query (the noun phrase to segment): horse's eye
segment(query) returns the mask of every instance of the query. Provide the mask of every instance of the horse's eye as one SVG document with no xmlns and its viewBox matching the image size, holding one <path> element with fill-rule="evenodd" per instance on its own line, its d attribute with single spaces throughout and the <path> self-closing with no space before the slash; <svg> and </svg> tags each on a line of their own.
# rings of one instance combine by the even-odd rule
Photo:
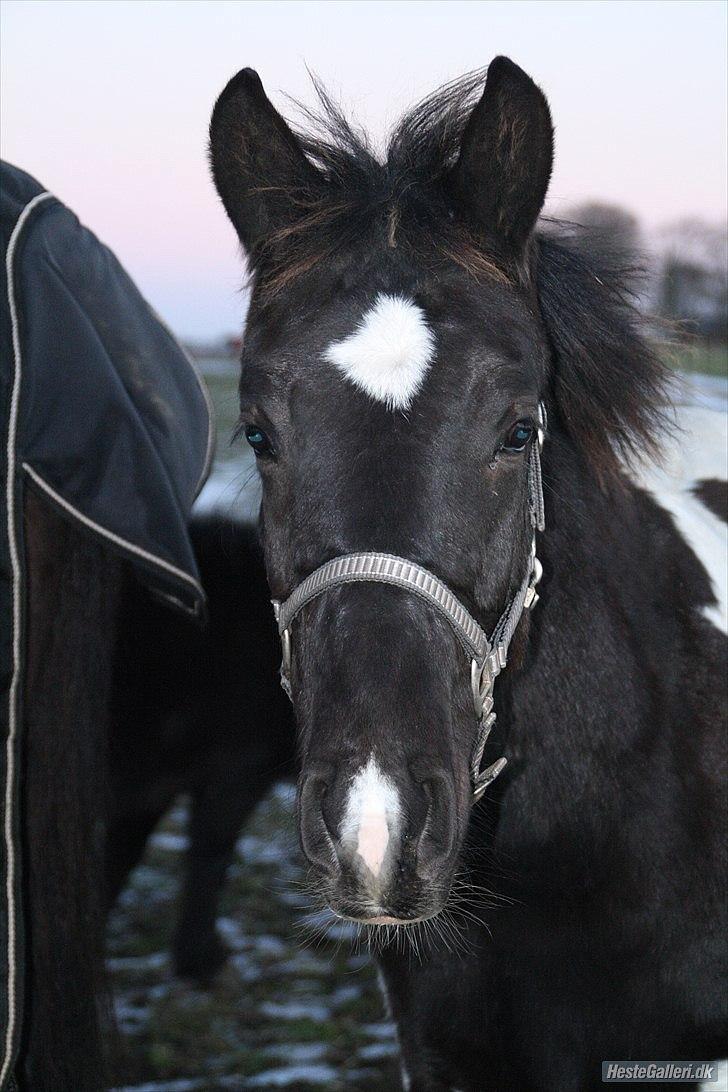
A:
<svg viewBox="0 0 728 1092">
<path fill-rule="evenodd" d="M 273 454 L 273 448 L 267 435 L 259 426 L 249 425 L 245 427 L 245 436 L 247 441 L 253 450 L 256 456 L 264 456 Z"/>
<path fill-rule="evenodd" d="M 529 420 L 520 420 L 513 425 L 508 434 L 502 447 L 502 451 L 515 453 L 522 452 L 534 435 L 535 427 Z"/>
</svg>

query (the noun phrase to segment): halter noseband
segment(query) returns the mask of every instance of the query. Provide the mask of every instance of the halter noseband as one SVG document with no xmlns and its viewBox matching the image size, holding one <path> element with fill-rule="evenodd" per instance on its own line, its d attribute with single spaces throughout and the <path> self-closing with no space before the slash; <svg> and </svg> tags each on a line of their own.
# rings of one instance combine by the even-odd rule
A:
<svg viewBox="0 0 728 1092">
<path fill-rule="evenodd" d="M 481 771 L 480 766 L 486 742 L 496 718 L 493 708 L 493 687 L 495 679 L 506 666 L 508 649 L 524 610 L 530 610 L 538 600 L 536 588 L 543 572 L 536 554 L 536 533 L 545 527 L 540 457 L 546 426 L 545 406 L 540 402 L 537 440 L 530 445 L 528 467 L 529 513 L 533 535 L 528 567 L 520 586 L 501 616 L 490 638 L 448 587 L 436 576 L 418 564 L 394 555 L 374 552 L 355 553 L 334 558 L 317 569 L 298 585 L 285 601 L 272 601 L 282 642 L 281 685 L 291 700 L 291 624 L 307 604 L 329 589 L 353 582 L 379 582 L 406 589 L 427 602 L 449 623 L 471 661 L 471 689 L 478 726 L 478 732 L 470 766 L 474 802 L 478 800 L 508 762 L 503 756 Z"/>
</svg>

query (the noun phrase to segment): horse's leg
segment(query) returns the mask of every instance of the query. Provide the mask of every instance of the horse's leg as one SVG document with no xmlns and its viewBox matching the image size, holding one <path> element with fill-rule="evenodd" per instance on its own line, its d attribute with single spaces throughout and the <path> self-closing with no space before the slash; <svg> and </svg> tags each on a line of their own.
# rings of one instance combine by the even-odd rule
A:
<svg viewBox="0 0 728 1092">
<path fill-rule="evenodd" d="M 24 713 L 22 814 L 26 943 L 26 985 L 21 1069 L 26 1087 L 36 1092 L 97 1092 L 105 1084 L 99 1000 L 104 996 L 102 908 L 106 729 L 114 630 L 122 563 L 77 525 L 63 518 L 43 499 L 29 491 L 24 509 L 27 573 L 27 666 Z"/>
<path fill-rule="evenodd" d="M 174 945 L 175 966 L 178 974 L 208 981 L 227 959 L 227 949 L 218 936 L 215 924 L 219 899 L 240 831 L 253 810 L 275 782 L 290 774 L 291 762 L 287 751 L 283 757 L 278 749 L 287 738 L 287 725 L 268 725 L 261 719 L 256 737 L 247 739 L 242 726 L 212 757 L 204 779 L 192 796 L 189 827 L 190 840 Z M 219 710 L 220 719 L 235 724 L 235 711 Z"/>
<path fill-rule="evenodd" d="M 269 767 L 262 769 L 246 769 L 240 755 L 235 755 L 223 774 L 219 765 L 192 796 L 189 826 L 189 842 L 179 914 L 173 942 L 174 968 L 179 975 L 204 982 L 209 980 L 227 959 L 228 951 L 216 931 L 216 921 L 220 897 L 234 852 L 236 841 L 246 820 L 277 778 Z M 238 777 L 230 776 L 237 769 Z"/>
<path fill-rule="evenodd" d="M 149 810 L 141 810 L 128 814 L 113 816 L 109 820 L 106 839 L 105 884 L 105 900 L 107 912 L 112 909 L 126 883 L 128 876 L 141 860 L 149 837 L 171 802 L 172 797 L 164 806 Z"/>
</svg>

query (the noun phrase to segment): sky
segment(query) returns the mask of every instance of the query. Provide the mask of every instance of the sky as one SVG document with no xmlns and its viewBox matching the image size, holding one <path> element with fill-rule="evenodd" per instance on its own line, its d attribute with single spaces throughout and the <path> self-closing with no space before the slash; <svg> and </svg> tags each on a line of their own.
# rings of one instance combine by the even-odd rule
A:
<svg viewBox="0 0 728 1092">
<path fill-rule="evenodd" d="M 401 111 L 440 84 L 505 52 L 531 75 L 548 95 L 556 127 L 556 161 L 548 210 L 556 214 L 593 197 L 621 204 L 635 211 L 649 231 L 689 214 L 720 222 L 726 218 L 726 95 L 727 5 L 721 0 L 430 0 L 255 0 L 3 0 L 0 10 L 0 137 L 3 157 L 32 173 L 67 204 L 113 249 L 151 303 L 181 337 L 203 340 L 240 329 L 244 307 L 242 264 L 237 242 L 210 181 L 206 157 L 207 126 L 214 100 L 230 77 L 243 66 L 256 67 L 273 102 L 284 109 L 286 94 L 312 103 L 308 65 L 379 141 Z"/>
</svg>

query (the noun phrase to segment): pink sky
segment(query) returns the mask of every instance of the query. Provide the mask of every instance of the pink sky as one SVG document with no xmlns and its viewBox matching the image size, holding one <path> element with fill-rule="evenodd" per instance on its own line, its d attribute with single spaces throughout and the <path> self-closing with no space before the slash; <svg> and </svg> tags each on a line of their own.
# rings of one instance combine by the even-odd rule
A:
<svg viewBox="0 0 728 1092">
<path fill-rule="evenodd" d="M 239 327 L 241 270 L 236 243 L 209 180 L 205 155 L 206 130 L 213 101 L 231 75 L 246 64 L 257 68 L 272 99 L 282 105 L 281 91 L 311 101 L 307 63 L 378 137 L 403 108 L 442 82 L 505 52 L 534 76 L 549 96 L 557 131 L 557 161 L 551 191 L 551 210 L 557 213 L 594 196 L 631 207 L 650 229 L 690 213 L 718 222 L 726 218 L 726 5 L 720 0 L 464 2 L 313 0 L 249 2 L 112 0 L 5 0 L 2 7 L 2 154 L 52 188 L 116 252 L 154 306 L 185 337 L 207 338 Z"/>
</svg>

